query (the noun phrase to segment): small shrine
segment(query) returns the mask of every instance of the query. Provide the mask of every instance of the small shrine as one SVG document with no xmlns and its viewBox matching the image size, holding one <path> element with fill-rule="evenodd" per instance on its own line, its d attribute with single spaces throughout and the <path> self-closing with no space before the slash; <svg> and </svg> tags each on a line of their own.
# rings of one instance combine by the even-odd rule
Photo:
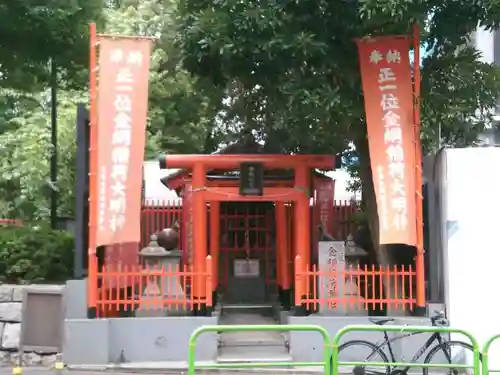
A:
<svg viewBox="0 0 500 375">
<path fill-rule="evenodd" d="M 328 216 L 329 210 L 321 210 L 319 204 L 333 206 L 333 181 L 317 170 L 334 170 L 336 157 L 327 155 L 285 155 L 265 154 L 257 143 L 231 145 L 216 154 L 206 155 L 166 155 L 160 159 L 160 168 L 177 170 L 161 180 L 167 187 L 176 191 L 183 199 L 181 224 L 182 264 L 201 270 L 208 254 L 212 257 L 214 267 L 212 279 L 212 298 L 215 306 L 219 300 L 225 304 L 256 305 L 278 301 L 286 310 L 293 305 L 292 293 L 294 280 L 293 259 L 299 254 L 307 264 L 317 264 L 318 231 L 314 229 L 323 221 L 332 220 Z M 204 299 L 205 287 L 194 284 L 190 289 L 195 298 Z M 318 204 L 317 210 L 312 202 Z"/>
</svg>

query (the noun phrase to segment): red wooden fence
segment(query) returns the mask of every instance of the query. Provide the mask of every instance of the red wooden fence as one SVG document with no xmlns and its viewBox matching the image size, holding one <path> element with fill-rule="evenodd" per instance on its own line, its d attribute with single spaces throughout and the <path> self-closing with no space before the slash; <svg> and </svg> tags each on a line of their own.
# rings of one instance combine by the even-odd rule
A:
<svg viewBox="0 0 500 375">
<path fill-rule="evenodd" d="M 141 247 L 147 246 L 150 235 L 165 228 L 172 226 L 174 222 L 179 222 L 182 229 L 182 201 L 156 200 L 148 200 L 143 203 L 141 219 L 142 230 L 141 243 Z M 345 240 L 348 234 L 353 232 L 353 225 L 350 220 L 353 213 L 357 210 L 356 206 L 350 205 L 350 201 L 344 200 L 335 202 L 333 213 L 333 228 L 327 228 L 334 237 L 339 240 Z M 183 248 L 183 244 L 180 242 L 180 248 Z M 178 238 L 182 241 L 182 235 Z"/>
</svg>

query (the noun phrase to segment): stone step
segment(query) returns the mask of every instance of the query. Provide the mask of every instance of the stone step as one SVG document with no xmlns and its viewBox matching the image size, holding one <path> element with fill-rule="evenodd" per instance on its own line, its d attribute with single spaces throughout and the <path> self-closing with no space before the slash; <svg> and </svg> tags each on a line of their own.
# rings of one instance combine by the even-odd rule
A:
<svg viewBox="0 0 500 375">
<path fill-rule="evenodd" d="M 263 346 L 264 347 L 229 347 L 220 349 L 217 361 L 221 363 L 227 363 L 236 362 L 240 363 L 257 362 L 275 362 L 290 361 L 292 358 L 285 347 L 276 347 L 272 348 Z"/>
<path fill-rule="evenodd" d="M 221 307 L 221 312 L 223 316 L 227 316 L 245 314 L 249 314 L 257 316 L 267 317 L 271 317 L 271 318 L 275 316 L 275 306 L 271 304 L 264 304 L 260 305 L 254 304 L 223 304 Z"/>
<path fill-rule="evenodd" d="M 224 311 L 219 320 L 219 324 L 228 325 L 243 325 L 252 324 L 257 325 L 278 324 L 274 317 L 274 314 L 261 314 L 259 309 L 257 312 L 240 309 L 242 310 L 236 311 Z M 272 310 L 269 311 L 272 312 Z"/>
<path fill-rule="evenodd" d="M 219 341 L 221 346 L 286 346 L 286 340 L 284 336 L 280 335 L 281 336 L 269 337 L 262 336 L 260 337 L 256 336 L 252 337 L 238 336 L 227 336 L 221 337 Z"/>
<path fill-rule="evenodd" d="M 219 347 L 223 353 L 237 353 L 238 355 L 246 353 L 253 353 L 260 356 L 267 353 L 274 353 L 278 355 L 288 354 L 288 349 L 287 334 L 283 332 L 271 331 L 237 331 L 233 332 L 221 332 L 219 335 Z M 244 309 L 234 310 L 228 314 L 223 314 L 219 320 L 219 324 L 226 325 L 276 325 L 277 321 L 271 316 L 248 311 Z"/>
</svg>

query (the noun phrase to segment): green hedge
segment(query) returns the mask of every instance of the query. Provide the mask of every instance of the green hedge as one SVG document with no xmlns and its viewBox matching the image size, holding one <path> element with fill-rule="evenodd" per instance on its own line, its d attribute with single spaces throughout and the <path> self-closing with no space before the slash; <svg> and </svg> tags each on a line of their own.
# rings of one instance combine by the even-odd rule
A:
<svg viewBox="0 0 500 375">
<path fill-rule="evenodd" d="M 74 248 L 74 240 L 72 235 L 67 232 L 52 230 L 44 226 L 29 226 L 19 227 L 18 226 L 0 226 L 0 282 L 7 283 L 38 283 L 63 282 L 72 277 L 72 272 Z"/>
</svg>

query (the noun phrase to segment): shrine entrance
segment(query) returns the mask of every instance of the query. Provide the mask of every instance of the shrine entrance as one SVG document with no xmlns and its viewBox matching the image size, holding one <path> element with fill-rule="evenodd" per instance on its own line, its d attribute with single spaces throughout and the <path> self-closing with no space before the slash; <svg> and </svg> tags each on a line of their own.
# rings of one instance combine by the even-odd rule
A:
<svg viewBox="0 0 500 375">
<path fill-rule="evenodd" d="M 270 303 L 278 301 L 276 282 L 276 260 L 275 211 L 273 202 L 222 202 L 221 207 L 221 233 L 219 271 L 219 293 L 223 304 L 227 306 L 237 305 L 251 307 L 265 306 Z"/>
<path fill-rule="evenodd" d="M 168 187 L 182 190 L 183 210 L 183 226 L 181 230 L 185 246 L 184 253 L 186 262 L 195 274 L 210 274 L 213 306 L 205 303 L 211 287 L 200 277 L 194 277 L 189 288 L 190 298 L 194 301 L 201 301 L 196 307 L 195 315 L 211 313 L 212 308 L 224 310 L 224 305 L 245 308 L 250 306 L 254 309 L 259 306 L 266 310 L 271 307 L 288 310 L 301 300 L 293 300 L 296 295 L 294 262 L 298 261 L 308 269 L 311 265 L 312 241 L 310 200 L 313 196 L 313 174 L 315 169 L 330 170 L 335 164 L 335 157 L 328 155 L 271 155 L 262 153 L 246 154 L 189 155 L 165 155 L 160 158 L 160 168 L 185 170 L 177 178 L 177 185 L 169 179 Z M 307 294 L 306 289 L 310 287 L 301 279 L 299 287 L 300 299 Z M 212 265 L 207 268 L 207 259 Z"/>
</svg>

